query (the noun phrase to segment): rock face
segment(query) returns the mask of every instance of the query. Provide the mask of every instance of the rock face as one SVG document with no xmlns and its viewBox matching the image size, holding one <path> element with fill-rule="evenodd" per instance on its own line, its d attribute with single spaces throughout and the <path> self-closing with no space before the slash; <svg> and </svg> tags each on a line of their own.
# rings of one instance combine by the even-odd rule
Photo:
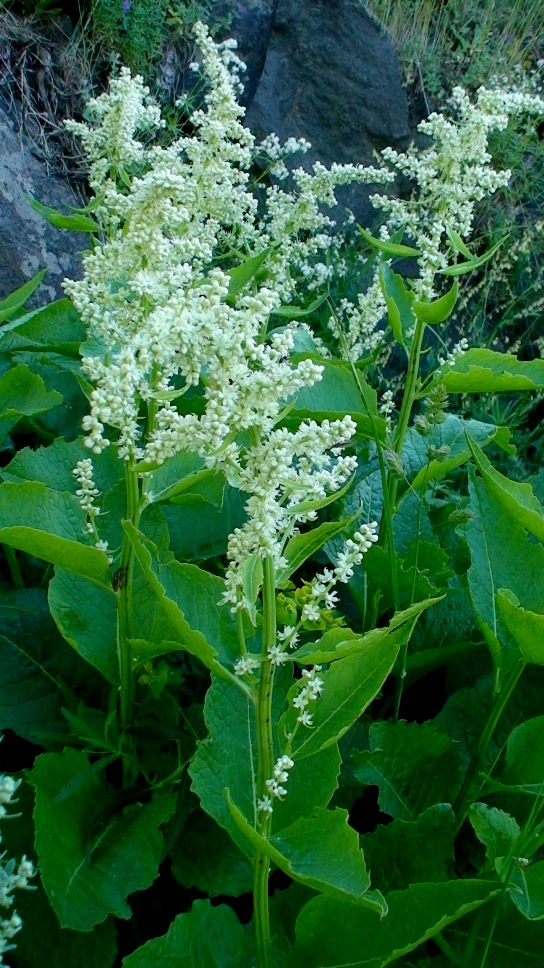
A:
<svg viewBox="0 0 544 968">
<path fill-rule="evenodd" d="M 48 223 L 31 208 L 24 195 L 30 195 L 48 206 L 66 211 L 65 205 L 77 206 L 79 201 L 62 179 L 47 173 L 45 165 L 33 156 L 24 135 L 17 134 L 5 112 L 0 107 L 0 300 L 19 287 L 44 267 L 48 272 L 28 305 L 35 306 L 63 296 L 61 284 L 65 277 L 79 278 L 81 274 L 81 260 L 79 252 L 88 246 L 87 236 L 57 229 Z"/>
<path fill-rule="evenodd" d="M 305 138 L 312 143 L 312 150 L 295 162 L 307 168 L 317 159 L 327 165 L 335 162 L 373 163 L 373 150 L 389 145 L 404 148 L 409 138 L 407 98 L 401 84 L 401 76 L 397 56 L 385 32 L 367 12 L 359 0 L 279 0 L 262 77 L 255 96 L 247 112 L 247 122 L 257 137 L 262 138 L 274 131 L 282 141 L 292 136 Z M 373 212 L 363 186 L 356 186 L 338 191 L 339 200 L 353 210 L 358 220 L 365 224 L 372 221 Z"/>
<path fill-rule="evenodd" d="M 278 0 L 216 0 L 213 9 L 213 15 L 216 20 L 225 22 L 225 26 L 220 35 L 221 39 L 234 36 L 238 44 L 237 54 L 246 64 L 246 72 L 241 77 L 244 87 L 244 93 L 240 100 L 245 105 L 250 104 L 254 97 L 261 77 L 271 36 Z"/>
</svg>

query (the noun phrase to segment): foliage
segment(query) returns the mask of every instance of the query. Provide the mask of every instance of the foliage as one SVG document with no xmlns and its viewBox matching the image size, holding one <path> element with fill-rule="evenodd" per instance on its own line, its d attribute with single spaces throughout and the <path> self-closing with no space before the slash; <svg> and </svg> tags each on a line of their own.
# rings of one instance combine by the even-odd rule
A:
<svg viewBox="0 0 544 968">
<path fill-rule="evenodd" d="M 88 110 L 89 123 L 71 125 L 88 152 L 93 202 L 68 216 L 40 207 L 62 230 L 83 226 L 91 239 L 82 280 L 65 282 L 68 298 L 29 313 L 23 307 L 36 281 L 0 302 L 0 427 L 3 450 L 0 516 L 4 676 L 0 691 L 4 745 L 20 770 L 21 810 L 2 830 L 9 856 L 30 856 L 15 888 L 38 866 L 37 890 L 22 894 L 21 966 L 44 964 L 34 938 L 44 936 L 56 965 L 264 968 L 461 964 L 474 968 L 504 964 L 504 938 L 515 939 L 517 960 L 538 968 L 544 920 L 543 800 L 544 518 L 542 479 L 521 483 L 503 473 L 513 450 L 508 429 L 454 411 L 460 394 L 535 394 L 544 390 L 543 362 L 458 343 L 441 361 L 428 355 L 433 335 L 452 315 L 467 275 L 493 259 L 496 249 L 476 254 L 468 243 L 476 204 L 507 179 L 489 168 L 486 136 L 519 115 L 543 116 L 544 103 L 534 96 L 482 91 L 475 102 L 456 91 L 457 116 L 428 123 L 435 146 L 426 153 L 385 154 L 393 169 L 412 172 L 421 190 L 412 200 L 374 198 L 387 215 L 379 239 L 362 232 L 376 254 L 370 261 L 369 316 L 336 305 L 334 274 L 339 243 L 323 210 L 341 182 L 391 181 L 391 174 L 347 165 L 296 173 L 294 191 L 282 188 L 282 146 L 266 146 L 281 178 L 255 201 L 249 175 L 258 146 L 240 122 L 234 56 L 195 26 L 208 93 L 189 134 L 157 144 L 161 115 L 142 82 L 124 68 Z M 389 390 L 387 353 L 394 347 L 405 373 L 403 392 Z M 399 272 L 401 258 L 417 259 L 419 273 L 410 284 Z M 0 816 L 19 781 L 0 787 Z"/>
</svg>

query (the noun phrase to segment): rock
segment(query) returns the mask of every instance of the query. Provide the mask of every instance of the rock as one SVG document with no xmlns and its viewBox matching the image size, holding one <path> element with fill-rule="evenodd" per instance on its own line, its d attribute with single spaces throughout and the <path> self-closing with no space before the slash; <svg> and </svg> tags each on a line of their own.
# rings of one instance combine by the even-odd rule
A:
<svg viewBox="0 0 544 968">
<path fill-rule="evenodd" d="M 237 54 L 246 65 L 246 71 L 241 77 L 245 90 L 239 101 L 245 106 L 251 103 L 255 95 L 264 66 L 278 0 L 216 0 L 213 9 L 214 20 L 225 23 L 225 27 L 219 32 L 218 39 L 235 38 L 238 44 Z"/>
<path fill-rule="evenodd" d="M 247 123 L 259 140 L 274 131 L 283 142 L 290 137 L 303 137 L 312 143 L 312 151 L 297 157 L 296 164 L 309 168 L 316 159 L 327 165 L 335 162 L 374 163 L 373 150 L 389 145 L 403 150 L 409 140 L 408 103 L 401 82 L 401 73 L 396 53 L 386 33 L 357 0 L 279 0 L 262 77 L 255 96 L 247 112 Z M 362 185 L 340 189 L 337 194 L 341 204 L 353 210 L 358 221 L 368 225 L 373 221 L 374 211 L 367 200 L 369 192 Z"/>
<path fill-rule="evenodd" d="M 27 305 L 33 307 L 63 296 L 61 284 L 64 277 L 79 278 L 82 272 L 80 252 L 89 246 L 87 235 L 59 230 L 48 223 L 30 207 L 25 195 L 29 195 L 46 205 L 66 211 L 66 205 L 78 206 L 78 200 L 68 185 L 59 177 L 48 174 L 46 166 L 31 153 L 30 145 L 24 134 L 16 133 L 6 113 L 0 107 L 0 299 L 4 298 L 44 268 L 48 271 L 42 283 Z"/>
</svg>

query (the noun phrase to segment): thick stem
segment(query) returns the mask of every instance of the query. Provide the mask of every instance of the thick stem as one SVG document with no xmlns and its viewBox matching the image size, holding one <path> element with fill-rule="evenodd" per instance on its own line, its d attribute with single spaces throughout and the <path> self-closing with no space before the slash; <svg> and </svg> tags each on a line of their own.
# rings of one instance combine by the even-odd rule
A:
<svg viewBox="0 0 544 968">
<path fill-rule="evenodd" d="M 133 635 L 132 588 L 134 564 L 134 551 L 128 536 L 124 535 L 122 544 L 120 568 L 117 573 L 118 617 L 118 637 L 117 641 L 120 681 L 119 727 L 122 733 L 133 724 L 134 688 L 134 678 L 131 649 L 129 642 Z M 140 506 L 138 476 L 131 464 L 127 462 L 125 470 L 127 503 L 127 518 L 136 528 L 139 524 Z M 126 741 L 130 751 L 132 744 L 128 735 Z"/>
<path fill-rule="evenodd" d="M 514 667 L 505 681 L 499 694 L 496 699 L 490 712 L 476 749 L 473 755 L 462 785 L 453 807 L 456 818 L 456 833 L 462 827 L 470 806 L 472 786 L 475 778 L 480 770 L 497 725 L 526 665 L 525 660 L 519 660 Z"/>
<path fill-rule="evenodd" d="M 257 749 L 258 757 L 257 788 L 257 798 L 260 799 L 267 795 L 266 780 L 272 778 L 274 765 L 274 754 L 272 724 L 272 702 L 274 670 L 271 662 L 267 658 L 261 665 L 256 710 Z M 253 896 L 258 968 L 272 968 L 268 892 L 269 860 L 262 852 L 256 852 L 254 859 L 254 883 Z M 276 643 L 275 567 L 272 559 L 268 556 L 263 562 L 263 651 L 266 655 L 269 648 Z M 271 815 L 262 810 L 259 828 L 262 835 L 268 837 L 271 831 Z"/>
</svg>

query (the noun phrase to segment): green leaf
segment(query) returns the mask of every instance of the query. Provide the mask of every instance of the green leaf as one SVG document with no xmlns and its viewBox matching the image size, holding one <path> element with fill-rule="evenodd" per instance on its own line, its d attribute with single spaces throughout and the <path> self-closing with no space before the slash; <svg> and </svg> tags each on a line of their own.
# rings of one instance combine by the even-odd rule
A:
<svg viewBox="0 0 544 968">
<path fill-rule="evenodd" d="M 183 565 L 175 560 L 162 565 L 157 561 L 156 550 L 130 523 L 125 521 L 123 527 L 132 544 L 137 560 L 157 604 L 152 631 L 146 636 L 155 642 L 176 642 L 179 648 L 189 652 L 218 675 L 236 681 L 238 688 L 242 685 L 222 663 L 226 662 L 231 666 L 239 653 L 237 626 L 228 606 L 217 604 L 225 588 L 222 580 L 193 565 Z"/>
<path fill-rule="evenodd" d="M 469 261 L 474 261 L 476 257 L 474 255 L 470 250 L 460 235 L 450 228 L 446 226 L 446 232 L 451 243 L 455 251 L 459 252 L 465 256 Z"/>
<path fill-rule="evenodd" d="M 244 853 L 248 853 L 248 844 L 231 817 L 225 794 L 227 787 L 243 815 L 254 820 L 256 813 L 256 794 L 257 756 L 253 704 L 234 685 L 221 680 L 214 680 L 206 695 L 204 714 L 210 737 L 199 744 L 194 760 L 189 769 L 193 782 L 192 789 L 200 799 L 203 809 L 225 829 Z M 288 797 L 275 805 L 273 817 L 273 830 L 278 831 L 311 812 L 314 806 L 326 806 L 335 790 L 340 766 L 340 759 L 337 747 L 333 745 L 315 756 L 296 763 L 290 772 Z M 276 683 L 275 699 L 283 704 L 283 696 Z M 274 710 L 274 719 L 279 714 Z"/>
<path fill-rule="evenodd" d="M 525 867 L 520 864 L 515 864 L 511 876 L 511 882 L 508 889 L 511 898 L 514 904 L 527 919 L 534 920 L 544 920 L 544 860 Z"/>
<path fill-rule="evenodd" d="M 514 519 L 532 534 L 544 542 L 544 510 L 540 502 L 534 495 L 531 484 L 512 481 L 495 469 L 484 453 L 467 431 L 467 439 L 472 455 L 480 474 L 486 481 L 490 490 L 502 505 L 507 516 Z"/>
<path fill-rule="evenodd" d="M 82 437 L 69 442 L 58 437 L 52 444 L 34 449 L 27 447 L 19 450 L 11 462 L 2 471 L 2 478 L 13 483 L 21 483 L 25 481 L 39 481 L 52 490 L 71 492 L 74 496 L 79 485 L 73 473 L 76 463 L 89 456 L 89 450 L 84 446 Z M 101 455 L 93 455 L 93 480 L 102 493 L 124 479 L 123 462 L 119 460 L 114 448 L 107 448 Z"/>
<path fill-rule="evenodd" d="M 455 745 L 448 735 L 431 722 L 409 724 L 401 721 L 396 723 L 376 722 L 370 728 L 370 750 L 352 755 L 356 765 L 355 775 L 364 784 L 378 786 L 380 808 L 395 819 L 414 820 L 427 808 L 438 803 L 453 803 L 461 784 L 461 760 Z"/>
<path fill-rule="evenodd" d="M 233 296 L 238 292 L 252 280 L 265 261 L 272 249 L 268 246 L 258 254 L 250 257 L 241 264 L 228 270 L 227 274 L 230 278 L 228 293 L 229 296 Z"/>
<path fill-rule="evenodd" d="M 61 638 L 49 613 L 45 591 L 37 588 L 20 590 L 0 589 L 0 638 L 2 657 L 2 686 L 0 690 L 0 721 L 2 728 L 12 730 L 24 739 L 48 747 L 55 744 L 55 734 L 61 742 L 67 731 L 67 724 L 61 710 L 74 702 L 70 688 L 81 690 L 83 694 L 96 686 L 95 680 L 66 643 Z"/>
<path fill-rule="evenodd" d="M 497 594 L 497 604 L 498 612 L 501 622 L 526 662 L 539 665 L 544 665 L 544 615 L 522 608 L 517 597 L 510 590 L 500 589 Z"/>
<path fill-rule="evenodd" d="M 112 589 L 86 579 L 79 575 L 57 568 L 53 580 L 49 583 L 48 595 L 50 610 L 60 632 L 80 656 L 100 671 L 111 684 L 117 685 L 119 681 L 119 665 L 117 653 L 117 597 Z"/>
<path fill-rule="evenodd" d="M 516 392 L 522 390 L 542 390 L 544 386 L 544 360 L 521 361 L 514 356 L 482 348 L 472 348 L 462 355 L 458 355 L 454 364 L 440 375 L 440 382 L 444 383 L 448 392 L 457 393 Z"/>
<path fill-rule="evenodd" d="M 21 287 L 16 290 L 0 302 L 0 323 L 2 323 L 21 308 L 38 287 L 46 274 L 45 268 Z"/>
<path fill-rule="evenodd" d="M 479 840 L 486 847 L 486 857 L 490 863 L 490 869 L 493 870 L 495 861 L 508 855 L 513 845 L 518 839 L 520 835 L 520 828 L 516 820 L 506 812 L 495 807 L 491 807 L 484 803 L 473 803 L 469 810 L 469 820 Z"/>
<path fill-rule="evenodd" d="M 253 626 L 256 627 L 257 623 L 256 603 L 263 583 L 263 566 L 261 557 L 257 554 L 253 554 L 243 562 L 242 568 L 243 586 L 243 592 L 247 605 L 248 612 Z"/>
<path fill-rule="evenodd" d="M 222 506 L 216 509 L 204 500 L 201 495 L 189 493 L 179 494 L 175 505 L 163 504 L 162 510 L 166 520 L 170 537 L 170 548 L 177 558 L 184 561 L 201 561 L 221 555 L 226 552 L 229 535 L 245 521 L 244 498 L 240 491 L 228 485 L 224 489 Z"/>
<path fill-rule="evenodd" d="M 544 945 L 544 926 L 542 922 L 526 920 L 512 904 L 507 896 L 500 905 L 498 916 L 496 909 L 497 901 L 488 908 L 466 918 L 445 932 L 445 939 L 457 957 L 462 968 L 481 968 L 485 952 L 487 968 L 541 968 Z M 472 950 L 472 956 L 468 961 L 466 955 L 469 946 Z"/>
<path fill-rule="evenodd" d="M 320 673 L 324 684 L 322 696 L 309 709 L 313 716 L 313 728 L 299 727 L 295 734 L 299 710 L 290 706 L 280 720 L 279 727 L 280 738 L 293 733 L 292 755 L 295 760 L 310 756 L 338 741 L 350 727 L 361 715 L 380 690 L 392 669 L 398 654 L 401 642 L 410 633 L 403 629 L 398 632 L 367 643 L 361 651 L 353 652 L 333 662 L 328 670 Z M 288 696 L 292 699 L 300 690 L 300 682 L 295 682 Z"/>
<path fill-rule="evenodd" d="M 111 968 L 117 955 L 116 930 L 114 919 L 110 919 L 94 928 L 91 932 L 85 932 L 62 929 L 55 914 L 50 905 L 39 875 L 31 880 L 33 890 L 20 890 L 16 892 L 16 908 L 25 928 L 16 935 L 16 961 L 18 968 L 44 968 L 44 953 L 47 952 L 47 968 Z M 17 814 L 11 814 L 9 822 L 3 823 L 2 838 L 2 851 L 6 851 L 8 856 L 20 860 L 24 853 L 37 866 L 37 859 L 33 848 L 34 832 L 32 817 L 34 805 L 34 792 L 30 784 L 23 782 L 17 792 Z"/>
<path fill-rule="evenodd" d="M 500 779 L 504 782 L 510 784 L 539 784 L 544 791 L 544 716 L 536 716 L 517 726 L 513 729 L 508 738 L 506 748 L 505 769 Z"/>
<path fill-rule="evenodd" d="M 85 328 L 70 300 L 61 299 L 16 318 L 3 326 L 0 335 L 0 345 L 3 352 L 29 351 L 34 352 L 54 352 L 78 357 L 80 343 L 85 337 Z"/>
<path fill-rule="evenodd" d="M 445 269 L 439 270 L 443 275 L 451 277 L 466 274 L 480 268 L 494 256 L 500 247 L 508 238 L 508 234 L 501 239 L 485 253 L 478 258 L 474 258 L 469 261 L 451 266 Z"/>
<path fill-rule="evenodd" d="M 430 881 L 441 882 L 447 880 L 454 864 L 453 843 L 455 820 L 451 806 L 447 804 L 437 804 L 430 807 L 413 821 L 396 820 L 386 825 L 380 824 L 373 833 L 365 834 L 360 840 L 370 871 L 373 886 L 384 892 L 409 888 L 410 884 Z"/>
<path fill-rule="evenodd" d="M 470 468 L 469 477 L 470 506 L 473 513 L 473 519 L 459 530 L 466 537 L 471 555 L 471 566 L 468 572 L 469 589 L 480 627 L 492 653 L 496 669 L 496 682 L 504 664 L 510 657 L 510 651 L 506 648 L 508 641 L 500 619 L 497 596 L 500 589 L 509 589 L 515 594 L 520 602 L 544 611 L 544 548 L 532 542 L 521 525 L 504 514 L 504 507 L 496 492 L 495 486 L 485 478 L 479 477 Z"/>
<path fill-rule="evenodd" d="M 29 367 L 24 364 L 9 369 L 0 379 L 0 440 L 9 433 L 14 426 L 24 417 L 33 417 L 60 405 L 63 401 L 62 395 L 55 390 L 47 391 L 43 381 L 40 376 L 32 372 Z"/>
<path fill-rule="evenodd" d="M 359 225 L 357 225 L 358 231 L 367 242 L 390 257 L 418 257 L 420 254 L 419 250 L 403 244 L 386 241 L 375 237 Z"/>
<path fill-rule="evenodd" d="M 159 502 L 186 491 L 199 481 L 202 471 L 210 472 L 204 466 L 203 460 L 197 455 L 181 451 L 171 458 L 167 460 L 152 472 L 148 479 L 147 498 L 153 503 Z"/>
<path fill-rule="evenodd" d="M 402 635 L 394 635 L 393 638 L 397 645 L 403 644 L 410 635 L 414 626 L 415 621 L 422 612 L 437 602 L 437 599 L 429 599 L 411 606 L 406 610 L 395 613 L 387 627 L 374 629 L 362 635 L 358 635 L 348 628 L 334 628 L 327 631 L 317 643 L 307 643 L 292 654 L 291 658 L 297 662 L 312 663 L 329 663 L 360 651 L 365 651 L 372 647 L 378 647 L 374 654 L 379 654 L 379 645 L 385 639 L 397 632 L 402 631 Z"/>
<path fill-rule="evenodd" d="M 233 842 L 226 832 L 206 814 L 198 809 L 191 814 L 171 854 L 172 872 L 180 884 L 186 888 L 196 888 L 212 898 L 220 895 L 239 896 L 252 890 L 253 878 L 253 868 L 251 863 Z"/>
<path fill-rule="evenodd" d="M 405 338 L 414 329 L 416 321 L 413 309 L 414 293 L 406 287 L 403 277 L 393 271 L 387 263 L 382 262 L 380 266 L 380 280 L 388 311 L 388 317 L 394 337 L 399 344 L 405 347 Z"/>
<path fill-rule="evenodd" d="M 343 901 L 325 895 L 311 900 L 302 910 L 297 922 L 297 940 L 292 963 L 300 968 L 364 968 L 383 968 L 427 941 L 450 924 L 484 904 L 500 890 L 498 883 L 467 879 L 457 881 L 412 884 L 407 890 L 391 892 L 386 898 L 389 909 L 388 916 L 381 921 L 370 911 L 365 911 L 353 902 Z"/>
<path fill-rule="evenodd" d="M 85 215 L 79 214 L 69 215 L 65 215 L 53 208 L 46 206 L 29 196 L 25 196 L 33 209 L 51 224 L 58 228 L 68 230 L 80 232 L 97 232 L 101 230 L 100 226 L 97 222 Z"/>
<path fill-rule="evenodd" d="M 343 898 L 356 899 L 360 905 L 369 907 L 384 916 L 387 909 L 382 897 L 374 892 L 367 893 L 370 881 L 356 831 L 348 826 L 348 811 L 339 809 L 331 810 L 315 808 L 309 816 L 300 819 L 280 833 L 267 839 L 248 823 L 229 795 L 227 799 L 231 813 L 237 825 L 256 852 L 262 852 L 287 875 L 315 890 L 330 892 Z"/>
<path fill-rule="evenodd" d="M 225 904 L 213 908 L 207 900 L 197 900 L 193 904 L 190 912 L 176 916 L 165 936 L 153 939 L 122 960 L 123 968 L 148 968 L 151 964 L 157 968 L 246 968 L 246 946 L 242 927 L 232 909 Z"/>
<path fill-rule="evenodd" d="M 305 308 L 300 307 L 290 304 L 276 308 L 271 313 L 272 316 L 278 316 L 292 320 L 297 320 L 308 316 L 312 314 L 324 303 L 327 298 L 327 294 L 314 300 Z M 313 352 L 317 349 L 315 342 L 310 350 Z M 297 334 L 295 334 L 295 347 L 297 343 Z"/>
<path fill-rule="evenodd" d="M 413 306 L 413 311 L 420 321 L 426 324 L 435 325 L 442 323 L 450 316 L 454 309 L 458 298 L 458 285 L 456 280 L 451 287 L 442 297 L 430 302 L 424 301 L 414 301 Z"/>
<path fill-rule="evenodd" d="M 356 380 L 348 364 L 342 361 L 323 360 L 319 357 L 319 365 L 323 367 L 322 379 L 311 387 L 305 387 L 297 392 L 293 409 L 289 413 L 289 419 L 313 419 L 317 421 L 342 419 L 349 413 L 357 425 L 358 432 L 365 436 L 374 438 L 377 431 L 380 440 L 385 440 L 385 420 L 378 415 L 376 392 L 365 383 L 363 376 L 359 373 L 359 378 L 364 395 L 362 399 Z"/>
<path fill-rule="evenodd" d="M 104 585 L 109 585 L 108 569 L 109 563 L 106 554 L 83 542 L 86 517 L 77 499 L 71 495 L 54 491 L 37 482 L 30 482 L 21 484 L 3 483 L 0 487 L 0 541 L 11 546 L 80 575 L 91 578 Z"/>
<path fill-rule="evenodd" d="M 467 462 L 472 454 L 467 443 L 466 432 L 483 447 L 493 443 L 509 453 L 513 451 L 509 442 L 511 434 L 507 428 L 485 423 L 475 420 L 464 420 L 457 415 L 446 414 L 444 421 L 436 427 L 428 437 L 424 437 L 411 427 L 408 431 L 402 453 L 403 464 L 412 487 L 419 491 L 429 486 L 432 482 L 448 477 L 451 471 Z M 429 447 L 448 448 L 447 452 L 443 458 L 429 461 L 428 453 Z"/>
<path fill-rule="evenodd" d="M 29 778 L 36 789 L 35 825 L 36 829 L 36 845 L 43 885 L 62 926 L 85 932 L 105 920 L 109 913 L 127 919 L 132 915 L 126 899 L 130 893 L 148 887 L 157 876 L 163 841 L 159 826 L 168 820 L 175 808 L 175 796 L 164 796 L 145 805 L 137 804 L 116 815 L 100 833 L 89 858 L 86 854 L 86 843 L 93 820 L 113 799 L 113 792 L 103 779 L 91 773 L 70 797 L 59 803 L 54 802 L 58 792 L 90 765 L 87 756 L 79 751 L 67 748 L 63 754 L 47 753 L 38 757 Z"/>
</svg>

